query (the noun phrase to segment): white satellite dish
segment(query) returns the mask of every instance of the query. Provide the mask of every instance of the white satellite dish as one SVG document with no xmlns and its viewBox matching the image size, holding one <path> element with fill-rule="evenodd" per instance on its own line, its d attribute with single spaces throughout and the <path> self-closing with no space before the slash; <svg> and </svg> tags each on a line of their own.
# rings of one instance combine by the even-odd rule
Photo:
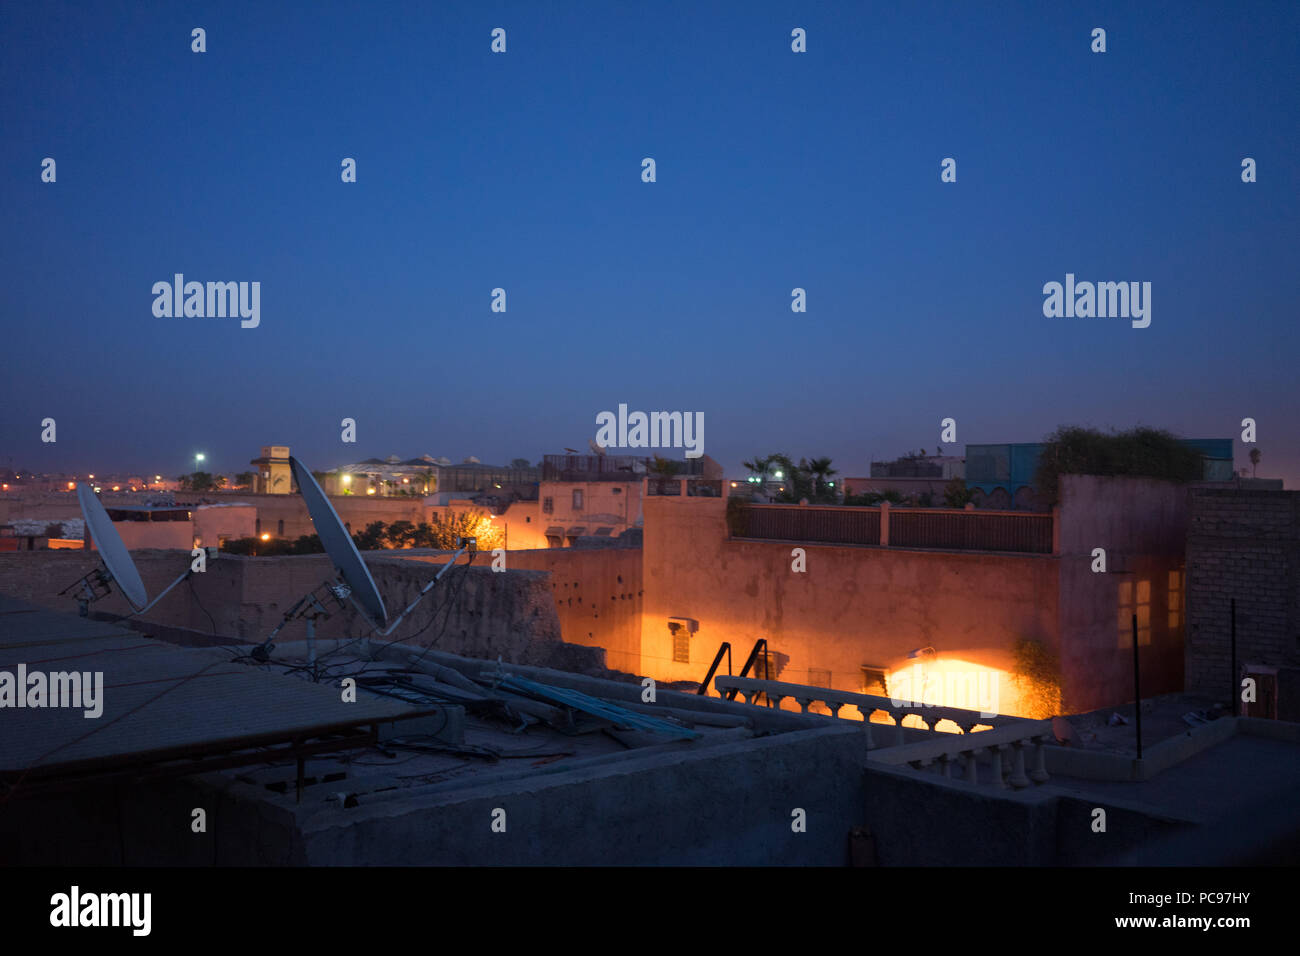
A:
<svg viewBox="0 0 1300 956">
<path fill-rule="evenodd" d="M 594 439 L 588 439 L 589 447 L 594 454 L 603 458 L 607 453 L 604 447 L 597 444 Z"/>
<path fill-rule="evenodd" d="M 292 472 L 322 544 L 337 570 L 351 589 L 351 596 L 376 629 L 387 625 L 388 615 L 380 593 L 351 536 L 339 518 L 331 503 L 310 472 L 297 458 L 289 456 Z"/>
<path fill-rule="evenodd" d="M 353 540 L 331 503 L 310 472 L 297 458 L 290 456 L 291 469 L 322 544 L 343 581 L 341 585 L 326 582 L 326 588 L 341 608 L 344 598 L 349 598 L 381 637 L 392 633 L 421 600 L 430 592 L 463 553 L 476 551 L 476 539 L 462 539 L 461 546 L 448 562 L 418 594 L 413 602 L 390 624 L 387 611 L 378 589 Z M 330 616 L 325 604 L 330 598 L 318 595 L 319 586 L 294 604 L 264 642 L 249 653 L 258 661 L 269 661 L 276 636 L 289 622 L 301 618 L 307 622 L 308 663 L 315 664 L 315 620 Z M 369 633 L 361 639 L 361 654 L 366 657 L 370 654 Z"/>
<path fill-rule="evenodd" d="M 77 486 L 77 492 L 86 527 L 109 575 L 118 585 L 122 593 L 137 613 L 144 610 L 149 603 L 145 586 L 130 554 L 98 497 L 89 485 L 79 482 Z"/>
</svg>

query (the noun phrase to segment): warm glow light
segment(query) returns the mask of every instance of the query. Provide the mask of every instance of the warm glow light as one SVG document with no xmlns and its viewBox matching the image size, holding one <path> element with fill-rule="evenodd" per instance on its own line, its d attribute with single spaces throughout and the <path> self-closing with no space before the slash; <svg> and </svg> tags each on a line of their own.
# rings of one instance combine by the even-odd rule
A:
<svg viewBox="0 0 1300 956">
<path fill-rule="evenodd" d="M 270 537 L 270 534 L 264 532 L 261 536 L 261 540 L 265 541 L 269 541 Z"/>
<path fill-rule="evenodd" d="M 346 485 L 350 485 L 353 477 L 349 474 L 342 475 L 342 482 Z"/>
<path fill-rule="evenodd" d="M 370 495 L 374 495 L 377 491 L 372 487 L 371 487 L 367 489 L 367 494 Z"/>
<path fill-rule="evenodd" d="M 114 491 L 120 491 L 120 486 L 116 485 L 114 485 L 112 489 Z"/>
<path fill-rule="evenodd" d="M 931 706 L 960 708 L 988 714 L 1007 714 L 1027 716 L 1028 701 L 1022 699 L 1021 690 L 1009 672 L 966 660 L 942 657 L 934 660 L 915 659 L 905 662 L 887 676 L 889 696 L 895 699 L 910 701 L 915 700 Z M 945 723 L 937 729 L 956 732 L 953 726 Z"/>
<path fill-rule="evenodd" d="M 68 489 L 70 490 L 74 489 L 76 483 L 72 482 L 68 482 Z"/>
<path fill-rule="evenodd" d="M 89 474 L 88 477 L 89 479 L 93 480 L 95 476 L 93 474 Z"/>
<path fill-rule="evenodd" d="M 160 481 L 162 480 L 161 475 L 156 475 L 155 478 L 156 481 Z"/>
</svg>

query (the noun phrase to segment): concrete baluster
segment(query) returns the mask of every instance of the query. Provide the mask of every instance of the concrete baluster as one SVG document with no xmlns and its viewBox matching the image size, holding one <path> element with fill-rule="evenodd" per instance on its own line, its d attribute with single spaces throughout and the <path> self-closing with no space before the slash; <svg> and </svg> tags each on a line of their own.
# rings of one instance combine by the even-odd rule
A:
<svg viewBox="0 0 1300 956">
<path fill-rule="evenodd" d="M 1009 782 L 1012 786 L 1018 789 L 1030 786 L 1031 782 L 1026 774 L 1025 747 L 1028 741 L 1022 740 L 1013 742 L 1014 758 Z"/>
<path fill-rule="evenodd" d="M 1007 785 L 1003 777 L 1003 760 L 1002 755 L 1005 745 L 1001 744 L 994 744 L 988 748 L 992 758 L 992 785 L 997 788 L 1006 789 Z"/>
<path fill-rule="evenodd" d="M 1033 768 L 1028 775 L 1033 781 L 1040 784 L 1046 782 L 1050 777 L 1045 765 L 1046 744 L 1044 735 L 1038 735 L 1033 738 L 1034 750 L 1034 763 Z"/>
</svg>

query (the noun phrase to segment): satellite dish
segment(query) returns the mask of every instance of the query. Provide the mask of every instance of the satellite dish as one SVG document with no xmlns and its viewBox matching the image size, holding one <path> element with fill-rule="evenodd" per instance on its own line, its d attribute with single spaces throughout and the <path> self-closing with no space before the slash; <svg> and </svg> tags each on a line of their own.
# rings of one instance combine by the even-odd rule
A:
<svg viewBox="0 0 1300 956">
<path fill-rule="evenodd" d="M 376 628 L 383 628 L 389 619 L 381 596 L 370 573 L 353 541 L 329 500 L 310 472 L 296 457 L 290 456 L 291 470 L 322 543 L 337 570 L 351 589 L 353 598 Z"/>
<path fill-rule="evenodd" d="M 111 519 L 89 484 L 78 482 L 77 491 L 80 505 L 87 528 L 109 575 L 116 582 L 127 600 L 137 613 L 149 604 L 146 590 L 138 570 Z"/>
</svg>

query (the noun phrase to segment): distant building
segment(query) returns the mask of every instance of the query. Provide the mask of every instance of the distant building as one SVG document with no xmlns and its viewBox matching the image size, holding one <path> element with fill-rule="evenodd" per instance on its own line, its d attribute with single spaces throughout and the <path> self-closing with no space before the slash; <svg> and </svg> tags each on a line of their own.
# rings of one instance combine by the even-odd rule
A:
<svg viewBox="0 0 1300 956">
<path fill-rule="evenodd" d="M 965 479 L 967 488 L 976 493 L 975 500 L 977 507 L 1005 510 L 1040 510 L 1041 506 L 1034 486 L 1035 475 L 1045 443 L 1005 443 L 1001 444 L 967 444 L 966 449 Z M 1233 439 L 1183 439 L 1181 443 L 1201 453 L 1203 464 L 1203 480 L 1217 482 L 1233 479 Z"/>
<path fill-rule="evenodd" d="M 268 494 L 290 494 L 294 489 L 291 469 L 289 460 L 290 454 L 290 446 L 262 446 L 261 456 L 250 461 L 258 469 L 254 476 L 252 489 L 255 493 Z"/>
<path fill-rule="evenodd" d="M 946 486 L 955 477 L 963 477 L 965 472 L 965 458 L 961 456 L 937 455 L 910 455 L 886 462 L 871 462 L 869 478 L 844 478 L 842 485 L 845 495 L 883 494 L 893 491 L 907 500 L 922 502 L 929 500 L 932 505 L 941 507 Z"/>
<path fill-rule="evenodd" d="M 722 495 L 723 473 L 722 466 L 706 455 L 695 459 L 673 460 L 678 469 L 672 477 L 658 475 L 653 471 L 654 457 L 602 455 L 545 455 L 539 489 L 540 519 L 549 547 L 573 546 L 581 537 L 612 538 L 642 523 L 642 493 L 648 489 L 651 494 L 677 494 L 685 481 L 689 495 L 703 489 L 713 496 Z"/>
<path fill-rule="evenodd" d="M 394 455 L 384 459 L 372 458 L 343 466 L 326 476 L 325 490 L 331 494 L 371 495 L 380 497 L 405 494 L 422 496 L 444 493 L 496 493 L 511 497 L 527 497 L 538 480 L 539 473 L 537 468 L 485 464 L 472 457 L 456 465 L 447 458 L 437 458 L 427 455 L 404 460 Z"/>
</svg>

